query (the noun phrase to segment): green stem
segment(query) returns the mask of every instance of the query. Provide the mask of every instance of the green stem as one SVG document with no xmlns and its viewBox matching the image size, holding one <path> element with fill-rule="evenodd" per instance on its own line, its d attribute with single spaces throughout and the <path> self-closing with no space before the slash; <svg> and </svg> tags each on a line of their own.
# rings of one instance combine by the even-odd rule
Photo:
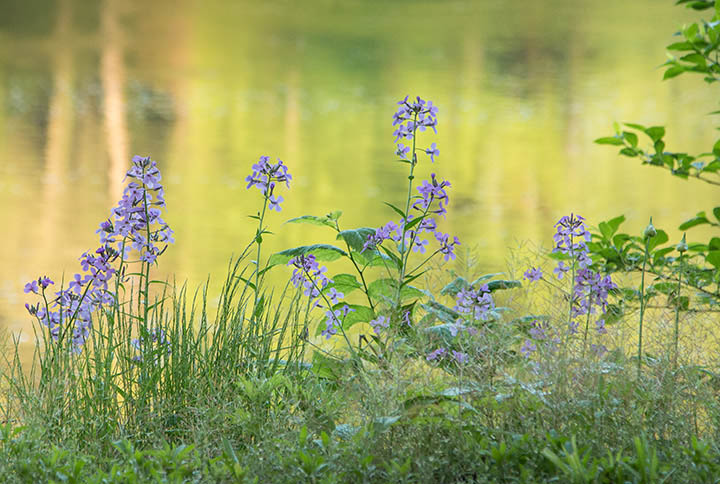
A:
<svg viewBox="0 0 720 484">
<path fill-rule="evenodd" d="M 673 365 L 674 369 L 677 369 L 678 352 L 679 340 L 679 321 L 680 305 L 681 277 L 682 265 L 681 270 L 678 274 L 678 278 L 677 282 L 676 291 L 675 323 L 674 328 L 674 346 Z"/>
<path fill-rule="evenodd" d="M 412 196 L 412 189 L 414 177 L 414 169 L 417 162 L 416 150 L 417 118 L 417 112 L 413 117 L 413 134 L 412 153 L 410 165 L 410 172 L 408 178 L 408 190 L 406 200 L 406 206 L 404 214 L 403 227 L 400 250 L 401 262 L 396 299 L 396 308 L 399 309 L 401 304 L 401 288 L 405 275 L 407 257 L 405 253 L 406 250 L 405 243 L 408 219 Z M 408 252 L 411 250 L 407 248 Z"/>
<path fill-rule="evenodd" d="M 645 308 L 645 296 L 644 292 L 645 286 L 645 273 L 646 265 L 649 254 L 649 237 L 646 237 L 645 248 L 641 278 L 640 299 L 640 315 L 638 339 L 638 369 L 637 367 L 638 378 L 640 377 L 642 369 L 642 353 L 643 331 L 643 323 Z"/>
<path fill-rule="evenodd" d="M 260 265 L 263 225 L 264 218 L 269 200 L 269 192 L 266 192 L 263 204 L 263 208 L 259 218 L 258 227 L 255 240 L 257 247 L 256 259 L 255 282 L 254 300 L 253 309 L 253 318 L 255 315 L 259 298 L 259 287 Z"/>
</svg>

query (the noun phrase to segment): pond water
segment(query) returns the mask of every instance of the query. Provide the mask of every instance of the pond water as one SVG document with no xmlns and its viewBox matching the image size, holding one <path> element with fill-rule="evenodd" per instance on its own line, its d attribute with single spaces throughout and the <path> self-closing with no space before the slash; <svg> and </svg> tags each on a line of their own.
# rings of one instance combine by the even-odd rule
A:
<svg viewBox="0 0 720 484">
<path fill-rule="evenodd" d="M 442 155 L 432 165 L 425 159 L 419 166 L 420 179 L 434 172 L 452 182 L 450 211 L 442 227 L 479 251 L 483 270 L 503 270 L 509 248 L 523 241 L 549 245 L 555 220 L 572 211 L 584 215 L 592 225 L 624 212 L 628 229 L 640 230 L 653 214 L 656 226 L 673 229 L 696 211 L 714 206 L 719 193 L 700 183 L 683 181 L 617 156 L 615 149 L 594 145 L 592 139 L 612 133 L 613 120 L 667 125 L 669 149 L 694 152 L 706 149 L 714 141 L 713 119 L 695 115 L 718 109 L 713 90 L 694 77 L 661 82 L 665 47 L 678 27 L 698 14 L 655 0 L 431 1 L 169 1 L 108 0 L 103 2 L 32 0 L 0 3 L 0 185 L 0 327 L 23 335 L 23 348 L 30 348 L 31 322 L 24 309 L 23 283 L 39 275 L 73 277 L 80 253 L 97 246 L 96 229 L 121 193 L 123 175 L 133 154 L 151 155 L 162 168 L 168 203 L 166 218 L 176 232 L 176 242 L 161 259 L 160 277 L 171 273 L 195 286 L 211 275 L 221 280 L 231 254 L 240 251 L 251 237 L 259 193 L 245 190 L 244 178 L 260 154 L 284 159 L 295 179 L 280 213 L 269 218 L 275 236 L 267 238 L 269 251 L 331 239 L 321 228 L 280 224 L 289 217 L 343 210 L 344 227 L 378 225 L 395 216 L 382 202 L 401 202 L 406 184 L 405 165 L 395 163 L 391 119 L 397 100 L 411 93 L 433 100 L 440 108 L 438 134 L 423 139 L 437 142 Z"/>
</svg>

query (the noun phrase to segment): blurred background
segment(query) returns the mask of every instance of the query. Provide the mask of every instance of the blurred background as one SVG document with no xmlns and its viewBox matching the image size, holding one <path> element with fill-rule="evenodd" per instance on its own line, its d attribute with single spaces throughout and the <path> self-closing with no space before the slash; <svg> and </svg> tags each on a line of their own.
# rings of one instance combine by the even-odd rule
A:
<svg viewBox="0 0 720 484">
<path fill-rule="evenodd" d="M 32 323 L 24 308 L 23 284 L 39 275 L 72 278 L 81 253 L 98 245 L 96 230 L 122 192 L 122 179 L 133 153 L 156 158 L 163 173 L 168 205 L 164 217 L 176 232 L 176 242 L 160 259 L 158 278 L 174 275 L 194 288 L 212 276 L 213 285 L 222 279 L 229 258 L 248 244 L 261 194 L 245 190 L 244 178 L 261 154 L 284 159 L 295 179 L 280 214 L 271 214 L 267 252 L 332 239 L 322 228 L 280 224 L 293 216 L 343 210 L 343 227 L 374 226 L 396 217 L 381 201 L 402 202 L 406 183 L 406 166 L 394 162 L 392 115 L 397 99 L 418 94 L 440 106 L 438 134 L 422 135 L 421 147 L 437 141 L 441 154 L 433 165 L 424 156 L 419 167 L 420 180 L 433 172 L 452 182 L 450 212 L 441 226 L 481 256 L 482 271 L 504 270 L 508 248 L 527 242 L 550 245 L 555 220 L 571 211 L 585 216 L 592 225 L 623 213 L 629 218 L 624 229 L 640 231 L 652 214 L 656 225 L 678 238 L 676 226 L 700 209 L 717 205 L 717 191 L 698 182 L 682 181 L 618 155 L 615 148 L 593 145 L 594 138 L 612 134 L 613 120 L 667 125 L 668 150 L 697 152 L 709 150 L 714 140 L 714 119 L 694 114 L 719 109 L 711 88 L 691 75 L 663 83 L 661 65 L 674 31 L 698 14 L 659 0 L 410 1 L 350 0 L 276 1 L 0 0 L 0 327 L 21 335 L 23 348 L 31 348 Z M 276 280 L 289 277 L 278 267 Z"/>
</svg>

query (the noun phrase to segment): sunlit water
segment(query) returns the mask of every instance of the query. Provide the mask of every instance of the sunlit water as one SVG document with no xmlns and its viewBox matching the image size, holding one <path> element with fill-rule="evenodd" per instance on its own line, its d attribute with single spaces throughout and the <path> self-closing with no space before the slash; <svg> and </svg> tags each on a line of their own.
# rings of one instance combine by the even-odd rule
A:
<svg viewBox="0 0 720 484">
<path fill-rule="evenodd" d="M 715 92 L 696 78 L 661 83 L 664 49 L 675 29 L 698 15 L 657 0 L 442 1 L 174 2 L 35 0 L 0 4 L 0 326 L 24 335 L 24 348 L 30 348 L 31 322 L 24 309 L 23 283 L 39 275 L 73 277 L 80 253 L 97 246 L 95 231 L 121 193 L 123 175 L 132 154 L 152 155 L 163 171 L 168 203 L 166 218 L 176 232 L 177 243 L 161 258 L 161 275 L 173 274 L 195 286 L 211 275 L 220 280 L 230 256 L 248 244 L 259 193 L 245 191 L 244 178 L 261 153 L 283 158 L 295 178 L 281 214 L 269 217 L 274 236 L 267 238 L 267 252 L 332 238 L 321 228 L 280 224 L 293 216 L 343 210 L 343 227 L 378 225 L 395 216 L 381 201 L 401 203 L 406 187 L 405 165 L 395 163 L 391 119 L 397 99 L 417 93 L 440 106 L 439 135 L 421 138 L 421 143 L 437 142 L 442 153 L 434 165 L 424 158 L 419 168 L 420 179 L 434 172 L 452 182 L 450 211 L 442 227 L 479 251 L 484 270 L 503 270 L 508 248 L 526 240 L 549 244 L 555 220 L 573 210 L 595 223 L 623 213 L 628 217 L 627 229 L 638 231 L 652 214 L 657 226 L 670 228 L 717 201 L 718 192 L 696 182 L 685 182 L 616 155 L 615 149 L 593 145 L 592 139 L 611 133 L 613 120 L 668 125 L 668 149 L 699 152 L 711 145 L 714 134 L 712 119 L 696 115 L 717 109 Z"/>
</svg>

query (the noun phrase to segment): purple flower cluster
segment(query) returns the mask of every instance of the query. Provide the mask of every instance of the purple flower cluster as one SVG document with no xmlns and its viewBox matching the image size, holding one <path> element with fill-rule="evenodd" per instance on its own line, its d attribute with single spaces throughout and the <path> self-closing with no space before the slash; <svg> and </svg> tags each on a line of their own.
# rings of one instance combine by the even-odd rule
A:
<svg viewBox="0 0 720 484">
<path fill-rule="evenodd" d="M 342 328 L 342 321 L 352 309 L 346 305 L 339 309 L 332 309 L 345 295 L 332 287 L 325 290 L 332 281 L 325 274 L 327 267 L 320 267 L 313 253 L 295 257 L 288 262 L 288 266 L 294 266 L 291 281 L 296 288 L 303 288 L 303 293 L 312 300 L 311 308 L 324 307 L 320 302 L 323 298 L 326 303 L 326 327 L 321 334 L 328 339 L 337 333 L 337 329 Z"/>
<path fill-rule="evenodd" d="M 425 101 L 418 96 L 415 101 L 408 102 L 408 95 L 404 99 L 398 102 L 399 108 L 393 115 L 393 121 L 392 125 L 397 127 L 393 134 L 396 138 L 396 143 L 402 139 L 414 139 L 417 130 L 424 131 L 428 128 L 432 128 L 436 134 L 438 108 L 430 101 Z M 434 161 L 434 157 L 439 155 L 439 150 L 434 142 L 430 148 L 424 150 L 427 154 L 431 156 L 431 161 Z M 397 154 L 401 157 L 405 157 L 410 149 L 402 144 L 398 144 Z M 415 155 L 413 152 L 412 157 L 415 162 Z"/>
<path fill-rule="evenodd" d="M 588 268 L 584 268 L 579 270 L 576 276 L 573 294 L 574 303 L 573 310 L 573 316 L 592 314 L 596 313 L 596 307 L 600 307 L 603 312 L 606 310 L 609 291 L 618 287 L 611 279 L 609 275 L 604 277 Z"/>
<path fill-rule="evenodd" d="M 112 264 L 119 258 L 122 262 L 134 248 L 140 253 L 139 260 L 152 264 L 173 240 L 173 232 L 162 219 L 160 208 L 165 206 L 163 187 L 160 183 L 161 177 L 156 163 L 149 158 L 134 156 L 126 177 L 133 179 L 125 188 L 121 199 L 113 210 L 111 218 L 101 223 L 99 230 L 101 246 L 93 252 L 85 252 L 80 258 L 82 273 L 75 274 L 68 286 L 55 293 L 55 297 L 49 301 L 45 298 L 45 289 L 54 282 L 44 277 L 26 284 L 25 292 L 37 293 L 41 288 L 46 307 L 26 304 L 27 310 L 45 326 L 56 341 L 64 338 L 67 330 L 72 341 L 73 350 L 79 352 L 89 336 L 92 326 L 92 315 L 100 309 L 116 302 L 115 294 L 108 289 L 108 283 L 118 273 Z M 166 244 L 162 250 L 157 247 L 157 242 Z"/>
<path fill-rule="evenodd" d="M 112 212 L 112 218 L 102 222 L 97 232 L 100 236 L 100 242 L 122 253 L 122 257 L 125 261 L 133 249 L 139 253 L 139 259 L 144 262 L 153 263 L 169 244 L 174 242 L 173 231 L 161 217 L 161 208 L 165 207 L 164 190 L 160 183 L 161 175 L 156 163 L 148 157 L 133 156 L 132 165 L 126 176 L 132 179 L 124 189 L 122 197 Z M 157 243 L 166 244 L 161 250 Z"/>
<path fill-rule="evenodd" d="M 379 316 L 379 317 L 369 322 L 375 333 L 379 335 L 383 329 L 388 329 L 390 320 L 387 316 Z"/>
<path fill-rule="evenodd" d="M 414 251 L 424 254 L 427 250 L 428 240 L 421 237 L 423 233 L 433 234 L 440 247 L 435 251 L 444 255 L 446 261 L 455 259 L 455 247 L 460 244 L 459 239 L 437 230 L 437 221 L 431 217 L 427 217 L 429 213 L 443 215 L 447 213 L 446 207 L 449 202 L 449 198 L 446 189 L 451 184 L 447 181 L 438 181 L 434 172 L 430 181 L 425 180 L 417 189 L 420 193 L 412 207 L 420 212 L 421 221 L 412 228 L 405 230 L 405 226 L 415 219 L 415 215 L 409 215 L 407 221 L 401 220 L 399 224 L 391 221 L 376 229 L 374 233 L 369 235 L 363 247 L 363 251 L 369 249 L 374 250 L 386 240 L 392 240 L 398 244 L 402 241 L 403 231 L 405 235 L 405 243 Z"/>
<path fill-rule="evenodd" d="M 533 267 L 527 270 L 526 270 L 523 277 L 531 282 L 536 282 L 542 278 L 543 276 L 541 269 Z"/>
<path fill-rule="evenodd" d="M 472 288 L 465 288 L 458 292 L 456 296 L 456 304 L 454 308 L 458 313 L 465 314 L 470 314 L 473 319 L 477 321 L 483 321 L 488 319 L 489 312 L 493 310 L 495 306 L 492 296 L 487 283 L 476 290 Z"/>
<path fill-rule="evenodd" d="M 440 347 L 427 354 L 426 359 L 428 361 L 438 361 L 446 358 L 450 356 L 459 364 L 463 364 L 468 362 L 469 358 L 468 354 L 460 351 L 452 350 L 449 354 L 446 348 Z"/>
<path fill-rule="evenodd" d="M 591 235 L 585 226 L 583 216 L 572 214 L 569 216 L 563 216 L 555 225 L 557 231 L 553 238 L 555 245 L 552 253 L 561 253 L 567 255 L 572 259 L 571 264 L 577 261 L 579 267 L 582 268 L 589 266 L 592 262 L 588 254 L 588 249 L 586 243 L 591 240 Z M 554 271 L 559 279 L 563 278 L 564 274 L 572 268 L 572 265 L 566 266 L 564 261 L 560 261 Z"/>
<path fill-rule="evenodd" d="M 248 183 L 247 190 L 256 185 L 269 202 L 269 208 L 272 210 L 281 211 L 280 203 L 285 199 L 281 196 L 275 196 L 273 193 L 277 183 L 285 183 L 288 189 L 292 178 L 288 171 L 287 167 L 279 158 L 276 164 L 271 164 L 269 156 L 261 156 L 259 162 L 253 165 L 253 173 L 245 178 Z"/>
</svg>

